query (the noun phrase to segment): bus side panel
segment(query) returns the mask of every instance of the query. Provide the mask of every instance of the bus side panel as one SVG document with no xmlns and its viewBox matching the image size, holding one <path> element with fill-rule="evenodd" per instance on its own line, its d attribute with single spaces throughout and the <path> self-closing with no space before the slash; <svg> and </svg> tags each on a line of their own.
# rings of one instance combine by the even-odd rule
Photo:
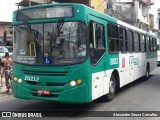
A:
<svg viewBox="0 0 160 120">
<path fill-rule="evenodd" d="M 89 16 L 90 20 L 103 25 L 104 27 L 105 32 L 104 32 L 106 48 L 106 52 L 100 57 L 96 64 L 92 65 L 91 64 L 92 84 L 92 100 L 94 100 L 108 93 L 109 93 L 109 82 L 111 75 L 111 74 L 114 69 L 119 67 L 119 55 L 117 54 L 108 54 L 108 45 L 107 28 L 107 21 L 104 20 L 97 17 L 91 16 Z"/>
</svg>

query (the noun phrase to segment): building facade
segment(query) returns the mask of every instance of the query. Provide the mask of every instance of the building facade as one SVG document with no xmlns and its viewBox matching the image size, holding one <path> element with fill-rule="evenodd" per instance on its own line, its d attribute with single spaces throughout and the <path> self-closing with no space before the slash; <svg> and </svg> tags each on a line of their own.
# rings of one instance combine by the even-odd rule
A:
<svg viewBox="0 0 160 120">
<path fill-rule="evenodd" d="M 0 45 L 3 46 L 4 45 L 3 40 L 4 42 L 4 34 L 6 34 L 6 43 L 7 41 L 6 46 L 12 46 L 13 36 L 12 37 L 10 26 L 11 26 L 11 22 L 2 22 L 1 20 L 0 25 Z"/>
<path fill-rule="evenodd" d="M 103 13 L 104 13 L 104 0 L 50 0 L 52 1 L 59 2 L 59 3 L 63 2 L 70 3 L 79 3 L 84 4 L 93 8 Z"/>
<path fill-rule="evenodd" d="M 151 7 L 153 11 L 154 17 L 154 23 L 153 21 L 154 25 L 154 32 L 157 36 L 157 44 L 160 44 L 160 0 L 155 0 L 155 4 Z"/>
<path fill-rule="evenodd" d="M 25 7 L 30 5 L 34 5 L 48 3 L 56 3 L 54 2 L 61 3 L 79 3 L 84 4 L 93 8 L 99 11 L 104 13 L 104 0 L 22 0 L 18 3 L 17 3 L 19 7 Z"/>
<path fill-rule="evenodd" d="M 154 14 L 151 10 L 151 6 L 154 5 L 154 1 L 156 0 L 108 0 L 107 5 L 106 13 L 112 15 L 112 16 L 117 18 L 123 21 L 133 25 L 137 27 L 147 31 L 154 30 Z"/>
</svg>

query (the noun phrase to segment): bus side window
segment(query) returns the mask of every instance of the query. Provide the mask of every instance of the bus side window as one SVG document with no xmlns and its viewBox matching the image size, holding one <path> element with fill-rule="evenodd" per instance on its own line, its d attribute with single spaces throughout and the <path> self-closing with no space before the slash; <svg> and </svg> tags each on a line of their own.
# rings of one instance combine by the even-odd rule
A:
<svg viewBox="0 0 160 120">
<path fill-rule="evenodd" d="M 157 45 L 157 50 L 159 50 L 160 49 L 160 45 Z"/>
<path fill-rule="evenodd" d="M 157 42 L 155 38 L 154 41 L 154 51 L 157 51 Z"/>
<path fill-rule="evenodd" d="M 126 36 L 126 32 L 125 28 L 121 27 L 119 27 L 119 34 L 120 44 L 120 48 L 121 52 L 126 52 L 127 50 L 127 45 Z"/>
<path fill-rule="evenodd" d="M 144 35 L 141 34 L 140 36 L 141 44 L 140 42 L 141 46 L 141 52 L 145 52 L 145 39 Z"/>
<path fill-rule="evenodd" d="M 90 29 L 89 31 L 90 33 L 90 48 L 94 48 L 93 43 L 94 45 L 94 38 L 93 40 L 94 36 L 93 31 L 94 27 L 93 29 L 94 25 L 93 22 L 90 22 L 90 27 L 89 25 Z"/>
<path fill-rule="evenodd" d="M 96 44 L 97 48 L 102 49 L 106 48 L 105 47 L 104 40 L 104 35 L 102 34 L 104 34 L 103 30 L 103 26 L 99 24 L 96 24 L 95 32 L 96 40 Z"/>
<path fill-rule="evenodd" d="M 149 37 L 147 35 L 146 40 L 146 52 L 149 52 L 150 51 L 149 46 Z"/>
<path fill-rule="evenodd" d="M 90 50 L 91 64 L 96 64 L 102 56 L 104 54 L 105 50 L 105 43 L 104 30 L 104 26 L 101 24 L 96 23 L 94 22 L 90 22 Z"/>
<path fill-rule="evenodd" d="M 119 46 L 118 31 L 118 25 L 110 23 L 106 24 L 109 26 L 107 26 L 108 36 L 108 51 L 112 53 L 113 51 L 114 53 L 119 51 Z"/>
<path fill-rule="evenodd" d="M 134 33 L 134 48 L 135 52 L 140 52 L 140 48 L 139 45 L 140 45 L 139 42 L 140 44 L 139 40 L 140 36 L 139 38 L 139 33 L 135 32 Z"/>
<path fill-rule="evenodd" d="M 133 31 L 129 29 L 127 31 L 127 41 L 128 39 L 127 44 L 128 53 L 129 51 L 130 53 L 134 51 L 133 47 L 134 47 L 133 43 L 134 45 L 133 38 Z"/>
</svg>

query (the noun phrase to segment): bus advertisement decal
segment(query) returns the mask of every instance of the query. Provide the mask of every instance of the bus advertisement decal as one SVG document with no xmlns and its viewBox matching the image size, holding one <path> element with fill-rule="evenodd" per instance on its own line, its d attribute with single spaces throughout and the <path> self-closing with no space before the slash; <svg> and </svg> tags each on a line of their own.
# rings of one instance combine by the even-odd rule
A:
<svg viewBox="0 0 160 120">
<path fill-rule="evenodd" d="M 125 68 L 125 58 L 122 58 L 122 68 Z"/>
</svg>

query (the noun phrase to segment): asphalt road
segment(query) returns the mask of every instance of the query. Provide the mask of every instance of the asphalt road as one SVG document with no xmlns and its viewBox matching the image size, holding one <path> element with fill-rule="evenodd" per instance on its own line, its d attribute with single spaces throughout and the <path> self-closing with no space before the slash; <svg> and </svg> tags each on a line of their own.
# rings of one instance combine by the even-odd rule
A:
<svg viewBox="0 0 160 120">
<path fill-rule="evenodd" d="M 111 114 L 121 111 L 127 112 L 128 111 L 132 111 L 133 113 L 137 111 L 154 111 L 159 111 L 160 113 L 160 67 L 157 67 L 151 74 L 150 79 L 146 81 L 142 79 L 138 79 L 138 80 L 120 89 L 117 93 L 113 101 L 109 102 L 102 102 L 99 100 L 93 101 L 92 103 L 78 104 L 73 104 L 59 103 L 50 101 L 28 100 L 24 100 L 11 97 L 13 96 L 7 95 L 1 95 L 0 102 L 0 111 L 18 111 L 22 112 L 24 111 L 37 112 L 41 112 L 48 111 L 45 115 L 52 116 L 56 116 L 53 118 L 57 119 L 84 119 L 88 120 L 89 119 L 93 120 L 99 118 L 100 120 L 102 119 L 106 119 L 104 116 L 110 115 L 110 112 L 102 112 L 105 111 L 114 111 Z M 130 120 L 134 119 L 141 120 L 145 119 L 150 120 L 160 120 L 160 117 L 129 117 L 106 117 L 115 120 L 119 120 L 120 118 L 123 120 L 125 119 Z M 53 119 L 47 117 L 43 117 L 40 119 Z M 56 113 L 52 111 L 61 111 L 57 113 Z M 95 111 L 93 112 L 88 112 L 86 111 Z M 66 111 L 72 111 L 70 112 L 65 113 L 67 112 Z M 70 116 L 66 117 L 64 117 L 68 115 Z"/>
</svg>

